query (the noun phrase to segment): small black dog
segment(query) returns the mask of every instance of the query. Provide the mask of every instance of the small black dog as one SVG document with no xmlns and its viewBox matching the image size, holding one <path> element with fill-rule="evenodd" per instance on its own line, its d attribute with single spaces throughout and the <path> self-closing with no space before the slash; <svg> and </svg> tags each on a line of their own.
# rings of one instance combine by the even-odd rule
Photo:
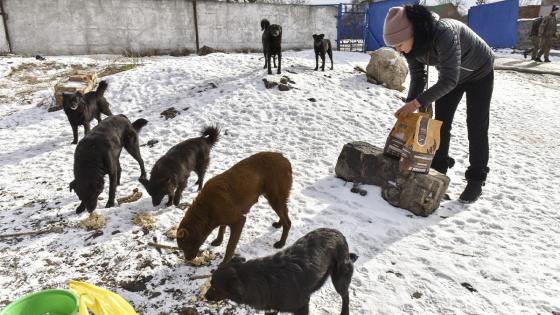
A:
<svg viewBox="0 0 560 315">
<path fill-rule="evenodd" d="M 322 64 L 321 68 L 324 72 L 325 64 L 325 54 L 328 54 L 329 58 L 331 62 L 331 70 L 333 70 L 333 66 L 332 47 L 331 43 L 329 39 L 324 39 L 324 34 L 313 34 L 314 44 L 314 48 L 316 60 L 316 66 L 314 70 L 318 70 L 318 57 L 321 56 Z"/>
<path fill-rule="evenodd" d="M 167 206 L 173 204 L 177 206 L 179 205 L 182 193 L 186 186 L 190 173 L 194 170 L 198 177 L 197 183 L 199 192 L 202 188 L 205 173 L 208 166 L 210 149 L 217 141 L 219 137 L 219 129 L 215 127 L 206 127 L 202 132 L 200 137 L 186 140 L 174 146 L 162 157 L 157 161 L 151 171 L 150 180 L 140 177 L 140 181 L 152 197 L 152 203 L 155 207 L 160 204 L 164 196 L 168 196 Z"/>
<path fill-rule="evenodd" d="M 142 127 L 149 123 L 144 119 L 139 119 L 131 124 L 128 118 L 123 115 L 109 116 L 102 121 L 77 144 L 74 157 L 74 179 L 70 184 L 70 191 L 75 190 L 81 202 L 75 213 L 81 213 L 86 209 L 91 213 L 96 208 L 98 197 L 104 189 L 104 175 L 109 174 L 110 185 L 109 196 L 106 207 L 114 206 L 116 186 L 120 184 L 121 170 L 119 159 L 123 147 L 139 164 L 141 171 L 141 178 L 145 178 L 146 174 L 143 161 L 140 155 L 138 133 Z"/>
<path fill-rule="evenodd" d="M 113 115 L 109 108 L 109 104 L 105 98 L 104 93 L 108 86 L 107 81 L 101 81 L 98 86 L 97 90 L 82 94 L 81 92 L 71 93 L 63 93 L 63 108 L 72 128 L 73 134 L 73 140 L 72 144 L 76 144 L 78 140 L 78 126 L 83 125 L 85 135 L 90 131 L 90 123 L 95 117 L 99 123 L 101 120 L 101 112 L 107 116 L 111 116 Z"/>
<path fill-rule="evenodd" d="M 261 22 L 261 27 L 263 30 L 262 40 L 263 46 L 263 51 L 265 58 L 265 64 L 264 68 L 268 68 L 268 74 L 272 74 L 271 65 L 271 59 L 274 55 L 278 55 L 278 66 L 277 73 L 281 75 L 281 50 L 282 28 L 281 26 L 276 24 L 270 24 L 269 20 L 264 19 Z"/>
<path fill-rule="evenodd" d="M 213 274 L 211 280 L 211 286 L 204 297 L 211 301 L 229 299 L 238 303 L 246 304 L 258 310 L 273 310 L 283 312 L 290 312 L 297 315 L 307 315 L 309 311 L 309 302 L 311 294 L 320 288 L 330 275 L 335 288 L 342 298 L 342 308 L 341 315 L 349 315 L 349 287 L 353 272 L 353 263 L 358 257 L 349 251 L 345 237 L 337 230 L 324 228 L 320 228 L 309 233 L 298 240 L 291 246 L 273 255 L 244 262 L 238 258 L 220 266 Z M 278 314 L 274 312 L 266 314 Z"/>
</svg>

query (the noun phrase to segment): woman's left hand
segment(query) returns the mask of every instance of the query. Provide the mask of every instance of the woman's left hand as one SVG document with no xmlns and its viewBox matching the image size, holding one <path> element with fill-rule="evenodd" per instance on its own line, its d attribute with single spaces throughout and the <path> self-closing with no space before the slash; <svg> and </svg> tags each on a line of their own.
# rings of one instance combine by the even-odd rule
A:
<svg viewBox="0 0 560 315">
<path fill-rule="evenodd" d="M 421 107 L 421 104 L 415 99 L 409 102 L 408 102 L 395 112 L 395 117 L 400 118 L 405 118 L 409 116 L 416 111 Z"/>
</svg>

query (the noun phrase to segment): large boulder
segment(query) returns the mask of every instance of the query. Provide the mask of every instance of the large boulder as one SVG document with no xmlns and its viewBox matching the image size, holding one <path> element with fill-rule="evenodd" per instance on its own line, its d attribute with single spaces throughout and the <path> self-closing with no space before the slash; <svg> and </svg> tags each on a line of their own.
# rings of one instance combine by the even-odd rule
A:
<svg viewBox="0 0 560 315">
<path fill-rule="evenodd" d="M 346 144 L 341 151 L 335 169 L 336 176 L 350 182 L 376 185 L 382 187 L 382 197 L 394 206 L 406 209 L 417 215 L 427 216 L 437 209 L 447 190 L 449 183 L 448 177 L 436 171 L 432 170 L 427 174 L 412 172 L 403 172 L 399 170 L 399 160 L 383 154 L 383 149 L 361 141 L 357 141 Z"/>
<path fill-rule="evenodd" d="M 370 54 L 371 58 L 366 68 L 366 74 L 368 82 L 376 84 L 384 84 L 387 88 L 402 91 L 406 88 L 403 85 L 408 73 L 408 66 L 406 60 L 392 48 L 382 47 L 371 53 Z"/>
<path fill-rule="evenodd" d="M 335 169 L 336 176 L 345 179 L 346 181 L 379 186 L 383 186 L 389 181 L 394 180 L 395 173 L 398 173 L 399 164 L 397 159 L 387 156 L 383 154 L 383 149 L 374 146 L 365 142 L 357 141 L 355 142 L 347 143 L 343 148 L 339 156 Z"/>
</svg>

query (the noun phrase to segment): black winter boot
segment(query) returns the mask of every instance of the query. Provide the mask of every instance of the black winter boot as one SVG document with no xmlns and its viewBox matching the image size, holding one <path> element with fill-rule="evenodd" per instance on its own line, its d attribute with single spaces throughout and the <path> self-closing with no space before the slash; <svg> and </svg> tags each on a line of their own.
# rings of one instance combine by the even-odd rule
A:
<svg viewBox="0 0 560 315">
<path fill-rule="evenodd" d="M 482 168 L 473 168 L 469 167 L 465 173 L 465 176 L 468 182 L 466 188 L 460 196 L 459 201 L 463 203 L 473 203 L 479 198 L 482 193 L 482 187 L 485 183 L 489 169 L 488 167 Z"/>
<path fill-rule="evenodd" d="M 459 201 L 462 203 L 468 204 L 473 203 L 479 198 L 482 193 L 482 187 L 483 185 L 484 187 L 485 183 L 484 181 L 474 180 L 469 180 L 465 189 L 461 195 L 460 194 Z"/>
</svg>

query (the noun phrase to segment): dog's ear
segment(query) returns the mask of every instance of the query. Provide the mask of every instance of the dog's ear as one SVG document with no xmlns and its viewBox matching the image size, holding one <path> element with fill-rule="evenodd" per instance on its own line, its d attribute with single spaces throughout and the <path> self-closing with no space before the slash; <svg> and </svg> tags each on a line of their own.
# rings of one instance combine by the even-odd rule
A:
<svg viewBox="0 0 560 315">
<path fill-rule="evenodd" d="M 228 267 L 231 269 L 230 272 L 230 276 L 229 280 L 227 284 L 228 288 L 228 292 L 233 300 L 236 301 L 242 301 L 244 296 L 245 296 L 245 288 L 238 275 L 234 267 Z"/>
<path fill-rule="evenodd" d="M 70 181 L 69 188 L 70 192 L 72 192 L 75 188 L 75 181 L 74 179 L 71 183 Z"/>
<path fill-rule="evenodd" d="M 312 36 L 315 40 L 317 38 L 317 34 L 313 34 Z"/>
<path fill-rule="evenodd" d="M 324 37 L 324 34 L 319 34 L 318 37 L 321 41 Z"/>
<path fill-rule="evenodd" d="M 176 235 L 177 239 L 181 239 L 188 238 L 189 233 L 188 230 L 187 230 L 183 228 L 179 228 L 177 231 Z"/>
</svg>

